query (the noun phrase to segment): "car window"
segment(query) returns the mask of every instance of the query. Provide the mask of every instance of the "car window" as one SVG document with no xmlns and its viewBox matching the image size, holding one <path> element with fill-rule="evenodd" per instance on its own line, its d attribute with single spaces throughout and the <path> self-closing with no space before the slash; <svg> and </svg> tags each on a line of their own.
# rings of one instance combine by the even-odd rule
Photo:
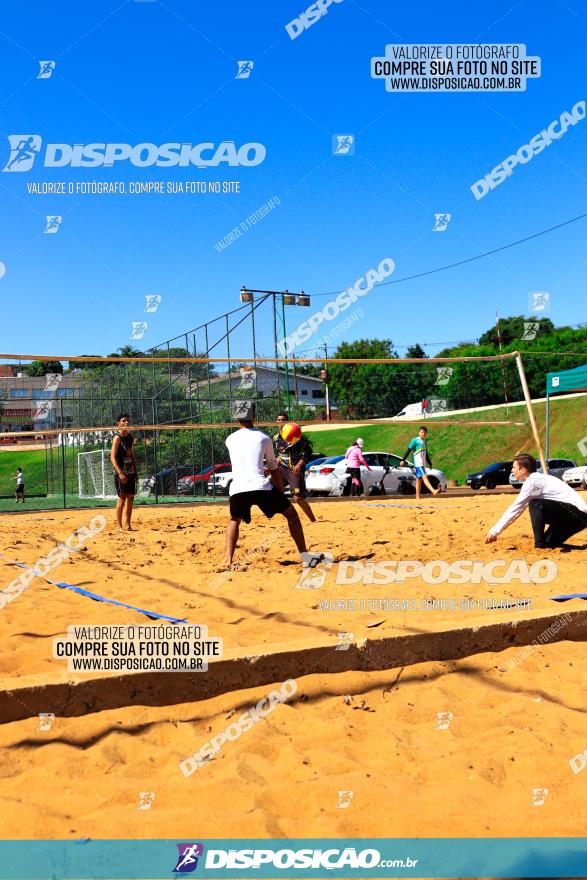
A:
<svg viewBox="0 0 587 880">
<path fill-rule="evenodd" d="M 574 461 L 570 460 L 562 460 L 562 462 L 561 466 L 563 467 L 570 468 L 575 467 Z"/>
<path fill-rule="evenodd" d="M 380 455 L 381 463 L 390 467 L 391 468 L 395 468 L 399 467 L 402 459 L 398 456 L 391 454 L 385 453 Z"/>
<path fill-rule="evenodd" d="M 379 461 L 378 454 L 374 453 L 368 453 L 363 456 L 370 467 L 379 465 Z"/>
</svg>

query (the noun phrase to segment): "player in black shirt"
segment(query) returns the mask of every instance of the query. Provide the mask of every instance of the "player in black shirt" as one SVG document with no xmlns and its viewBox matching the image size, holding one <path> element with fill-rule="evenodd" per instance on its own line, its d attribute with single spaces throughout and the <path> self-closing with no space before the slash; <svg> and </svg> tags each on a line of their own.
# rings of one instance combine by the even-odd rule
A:
<svg viewBox="0 0 587 880">
<path fill-rule="evenodd" d="M 315 523 L 316 519 L 309 504 L 305 499 L 305 489 L 304 470 L 311 454 L 310 446 L 303 436 L 291 444 L 281 436 L 281 429 L 289 420 L 286 413 L 279 413 L 276 418 L 279 431 L 273 436 L 273 442 L 283 481 L 289 485 L 293 502 L 298 504 L 311 522 Z"/>
<path fill-rule="evenodd" d="M 119 529 L 131 530 L 131 519 L 138 475 L 134 447 L 134 435 L 128 430 L 129 420 L 128 414 L 121 414 L 117 421 L 119 428 L 114 437 L 111 452 L 111 462 L 115 471 L 114 479 L 118 498 L 116 513 L 117 524 Z M 125 511 L 124 527 L 122 521 L 123 513 Z"/>
</svg>

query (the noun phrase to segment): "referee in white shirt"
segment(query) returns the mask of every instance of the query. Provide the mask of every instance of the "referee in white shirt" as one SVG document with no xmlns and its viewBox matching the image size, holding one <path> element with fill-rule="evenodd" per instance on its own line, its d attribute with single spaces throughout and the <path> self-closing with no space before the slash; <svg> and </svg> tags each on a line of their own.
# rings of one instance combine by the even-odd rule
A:
<svg viewBox="0 0 587 880">
<path fill-rule="evenodd" d="M 540 549 L 562 547 L 568 538 L 587 527 L 587 505 L 578 493 L 561 480 L 553 476 L 536 472 L 536 460 L 530 454 L 520 454 L 514 458 L 512 470 L 515 478 L 523 483 L 519 496 L 487 534 L 485 543 L 490 543 L 528 508 L 534 536 L 535 547 Z"/>
<path fill-rule="evenodd" d="M 226 531 L 226 566 L 230 568 L 239 534 L 240 522 L 251 523 L 251 506 L 258 506 L 267 518 L 271 518 L 277 513 L 282 514 L 287 520 L 290 533 L 305 565 L 312 563 L 307 560 L 312 554 L 307 553 L 302 525 L 296 510 L 283 493 L 283 482 L 270 437 L 253 426 L 254 408 L 251 404 L 245 413 L 241 404 L 237 417 L 241 428 L 228 436 L 225 442 L 229 452 L 233 475 L 230 485 L 230 519 Z M 264 474 L 267 467 L 271 475 L 271 480 Z"/>
</svg>

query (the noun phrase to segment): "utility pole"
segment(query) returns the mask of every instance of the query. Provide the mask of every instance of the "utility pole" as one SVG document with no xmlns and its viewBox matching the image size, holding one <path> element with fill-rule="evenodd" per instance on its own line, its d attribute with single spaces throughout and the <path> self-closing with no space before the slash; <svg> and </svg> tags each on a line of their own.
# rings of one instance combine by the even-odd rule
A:
<svg viewBox="0 0 587 880">
<path fill-rule="evenodd" d="M 327 343 L 324 341 L 324 347 L 325 359 L 324 368 L 321 372 L 321 378 L 323 378 L 325 385 L 326 409 L 326 420 L 331 421 L 331 413 L 330 402 L 329 385 L 328 362 L 328 356 Z"/>
</svg>

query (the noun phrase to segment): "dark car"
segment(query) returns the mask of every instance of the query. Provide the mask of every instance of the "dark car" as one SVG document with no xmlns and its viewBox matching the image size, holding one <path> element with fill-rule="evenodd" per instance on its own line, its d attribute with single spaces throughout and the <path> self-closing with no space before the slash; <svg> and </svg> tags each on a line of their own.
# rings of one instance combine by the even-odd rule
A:
<svg viewBox="0 0 587 880">
<path fill-rule="evenodd" d="M 500 462 L 494 463 L 477 472 L 467 475 L 466 482 L 471 489 L 477 490 L 484 486 L 488 489 L 493 489 L 499 485 L 509 485 L 509 480 L 513 462 Z"/>
<path fill-rule="evenodd" d="M 143 485 L 143 489 L 148 490 L 151 495 L 173 495 L 178 494 L 178 481 L 182 478 L 190 475 L 194 473 L 194 464 L 181 466 L 166 468 L 154 475 L 152 475 L 146 479 Z"/>
</svg>

